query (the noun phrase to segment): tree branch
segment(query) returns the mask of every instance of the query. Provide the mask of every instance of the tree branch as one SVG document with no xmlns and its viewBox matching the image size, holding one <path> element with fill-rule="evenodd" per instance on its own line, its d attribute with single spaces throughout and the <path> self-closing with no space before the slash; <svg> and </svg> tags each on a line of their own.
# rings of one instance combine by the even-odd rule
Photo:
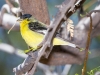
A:
<svg viewBox="0 0 100 75">
<path fill-rule="evenodd" d="M 1 51 L 14 55 L 21 57 L 19 58 L 24 58 L 24 59 L 28 57 L 26 54 L 22 53 L 19 53 L 23 51 L 22 50 L 14 48 L 14 47 L 8 44 L 2 43 L 0 43 L 0 51 Z M 50 70 L 49 66 L 45 65 L 41 63 L 38 63 L 37 68 L 38 68 L 43 71 L 45 75 L 54 75 Z M 24 63 L 25 63 L 25 62 L 24 61 Z"/>
</svg>

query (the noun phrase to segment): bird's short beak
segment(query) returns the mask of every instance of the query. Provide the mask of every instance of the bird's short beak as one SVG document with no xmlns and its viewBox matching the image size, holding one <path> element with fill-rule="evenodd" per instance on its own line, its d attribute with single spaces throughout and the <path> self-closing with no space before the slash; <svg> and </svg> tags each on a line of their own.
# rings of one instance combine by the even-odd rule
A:
<svg viewBox="0 0 100 75">
<path fill-rule="evenodd" d="M 16 20 L 19 22 L 20 22 L 23 20 L 21 19 Z"/>
</svg>

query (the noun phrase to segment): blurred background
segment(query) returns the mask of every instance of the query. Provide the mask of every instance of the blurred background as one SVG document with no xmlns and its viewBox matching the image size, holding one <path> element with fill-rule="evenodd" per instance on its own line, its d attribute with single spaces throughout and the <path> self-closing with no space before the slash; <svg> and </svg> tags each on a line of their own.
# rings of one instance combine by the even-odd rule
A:
<svg viewBox="0 0 100 75">
<path fill-rule="evenodd" d="M 18 65 L 23 62 L 24 59 L 14 54 L 10 54 L 5 52 L 1 50 L 0 51 L 0 75 L 14 75 L 13 70 L 13 68 L 17 66 Z M 4 27 L 0 27 L 0 43 L 7 43 L 15 47 L 15 48 L 24 50 L 27 49 L 27 45 L 26 44 L 22 38 L 19 31 L 11 31 L 10 34 L 7 34 L 7 31 L 9 31 L 2 28 Z M 55 6 L 56 5 L 62 4 L 61 3 L 65 0 L 46 0 L 47 2 L 49 12 L 50 18 L 51 20 L 53 15 L 54 16 L 55 16 L 58 10 Z M 95 0 L 86 0 L 86 1 L 83 6 L 86 13 L 87 12 L 88 12 L 95 8 L 96 6 L 100 4 L 100 1 L 98 0 L 99 1 Z M 94 58 L 90 58 L 88 61 L 87 66 L 87 71 L 89 71 L 94 68 L 100 66 L 100 56 L 98 56 Z M 80 65 L 72 64 L 71 68 L 68 74 L 69 75 L 75 75 L 77 73 L 80 75 L 81 75 L 81 72 L 83 65 Z M 100 48 L 100 36 L 98 36 L 94 38 L 93 39 L 90 46 L 90 50 L 99 50 Z M 71 16 L 70 19 L 72 19 L 74 23 L 74 25 L 77 25 L 79 19 L 78 18 L 78 14 L 77 12 Z M 64 69 L 64 65 L 60 65 L 56 67 L 54 71 L 57 72 L 59 72 L 63 70 Z M 41 72 L 41 75 L 44 75 L 42 71 L 40 69 L 34 74 L 36 75 L 40 75 Z M 5 4 L 5 0 L 0 0 L 0 8 Z"/>
</svg>

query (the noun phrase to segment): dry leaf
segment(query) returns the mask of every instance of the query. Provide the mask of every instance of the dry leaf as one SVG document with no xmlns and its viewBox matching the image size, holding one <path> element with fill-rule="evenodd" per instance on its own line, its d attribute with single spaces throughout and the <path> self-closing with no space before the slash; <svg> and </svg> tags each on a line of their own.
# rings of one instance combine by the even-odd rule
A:
<svg viewBox="0 0 100 75">
<path fill-rule="evenodd" d="M 73 21 L 70 19 L 68 19 L 67 22 L 67 29 L 70 35 L 70 39 L 72 39 L 73 35 L 74 29 Z"/>
</svg>

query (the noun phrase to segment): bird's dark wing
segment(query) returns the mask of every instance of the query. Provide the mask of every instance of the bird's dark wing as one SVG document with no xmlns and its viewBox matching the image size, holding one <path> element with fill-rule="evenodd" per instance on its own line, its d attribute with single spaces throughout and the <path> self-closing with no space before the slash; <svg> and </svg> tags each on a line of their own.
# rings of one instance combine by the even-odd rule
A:
<svg viewBox="0 0 100 75">
<path fill-rule="evenodd" d="M 47 27 L 41 23 L 40 24 L 37 20 L 36 22 L 31 22 L 27 25 L 29 25 L 29 29 L 36 32 L 40 33 L 45 34 L 44 31 L 47 30 Z"/>
<path fill-rule="evenodd" d="M 39 30 L 47 30 L 47 28 L 38 22 L 30 22 L 29 25 L 29 29 L 34 30 L 32 31 Z"/>
</svg>

